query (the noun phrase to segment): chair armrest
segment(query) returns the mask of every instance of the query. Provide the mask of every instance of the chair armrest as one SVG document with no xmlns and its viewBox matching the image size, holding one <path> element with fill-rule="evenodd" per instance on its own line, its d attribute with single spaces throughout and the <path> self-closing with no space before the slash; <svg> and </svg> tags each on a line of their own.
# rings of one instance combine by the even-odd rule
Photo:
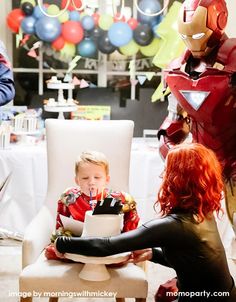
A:
<svg viewBox="0 0 236 302">
<path fill-rule="evenodd" d="M 54 225 L 54 221 L 52 215 L 47 207 L 43 206 L 38 213 L 30 223 L 27 227 L 24 236 L 22 248 L 22 266 L 23 268 L 35 262 L 38 257 L 47 244 L 49 244 L 50 240 L 50 236 L 51 236 Z"/>
</svg>

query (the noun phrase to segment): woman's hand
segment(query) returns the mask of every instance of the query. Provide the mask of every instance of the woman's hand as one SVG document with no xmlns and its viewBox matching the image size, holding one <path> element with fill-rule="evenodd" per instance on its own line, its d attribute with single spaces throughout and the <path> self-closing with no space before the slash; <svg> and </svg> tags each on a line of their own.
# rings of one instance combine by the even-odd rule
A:
<svg viewBox="0 0 236 302">
<path fill-rule="evenodd" d="M 63 259 L 65 258 L 64 254 L 59 252 L 56 247 L 57 238 L 54 243 L 54 250 L 57 257 Z"/>
<path fill-rule="evenodd" d="M 145 249 L 133 251 L 128 261 L 126 262 L 139 263 L 137 262 L 142 262 L 148 260 L 150 260 L 151 259 L 153 255 L 152 253 L 152 249 L 150 248 L 146 249 Z"/>
</svg>

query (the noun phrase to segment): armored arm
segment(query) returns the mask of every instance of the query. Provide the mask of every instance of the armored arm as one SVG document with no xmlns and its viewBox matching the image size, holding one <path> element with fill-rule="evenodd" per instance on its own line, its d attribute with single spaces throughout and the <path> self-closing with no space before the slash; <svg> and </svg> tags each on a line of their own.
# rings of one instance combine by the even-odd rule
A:
<svg viewBox="0 0 236 302">
<path fill-rule="evenodd" d="M 186 139 L 189 134 L 191 127 L 191 120 L 186 111 L 181 108 L 173 94 L 168 96 L 168 115 L 160 127 L 157 135 L 160 142 L 159 150 L 162 157 L 165 158 L 169 150 L 175 145 L 181 143 Z"/>
</svg>

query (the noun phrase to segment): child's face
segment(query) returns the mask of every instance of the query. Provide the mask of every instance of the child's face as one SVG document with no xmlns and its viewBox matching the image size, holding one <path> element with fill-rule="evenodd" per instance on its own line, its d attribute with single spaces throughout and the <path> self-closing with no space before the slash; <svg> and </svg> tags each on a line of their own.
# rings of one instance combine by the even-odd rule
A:
<svg viewBox="0 0 236 302">
<path fill-rule="evenodd" d="M 92 192 L 92 196 L 96 196 L 97 192 L 97 190 L 99 194 L 107 185 L 110 179 L 109 175 L 106 175 L 105 167 L 90 163 L 81 163 L 79 167 L 79 170 L 75 178 L 75 180 L 76 184 L 80 186 L 81 191 L 88 196 L 90 196 L 90 192 Z"/>
</svg>

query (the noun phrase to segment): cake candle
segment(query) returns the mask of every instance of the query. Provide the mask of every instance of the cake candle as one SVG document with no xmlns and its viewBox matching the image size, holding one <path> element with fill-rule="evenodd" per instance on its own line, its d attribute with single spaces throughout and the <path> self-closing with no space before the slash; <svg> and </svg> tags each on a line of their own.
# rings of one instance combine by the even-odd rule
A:
<svg viewBox="0 0 236 302">
<path fill-rule="evenodd" d="M 101 192 L 100 205 L 101 207 L 103 205 L 104 199 L 104 187 Z"/>
<path fill-rule="evenodd" d="M 92 195 L 92 191 L 90 189 L 90 203 L 89 201 L 91 208 L 93 208 L 93 204 Z"/>
</svg>

